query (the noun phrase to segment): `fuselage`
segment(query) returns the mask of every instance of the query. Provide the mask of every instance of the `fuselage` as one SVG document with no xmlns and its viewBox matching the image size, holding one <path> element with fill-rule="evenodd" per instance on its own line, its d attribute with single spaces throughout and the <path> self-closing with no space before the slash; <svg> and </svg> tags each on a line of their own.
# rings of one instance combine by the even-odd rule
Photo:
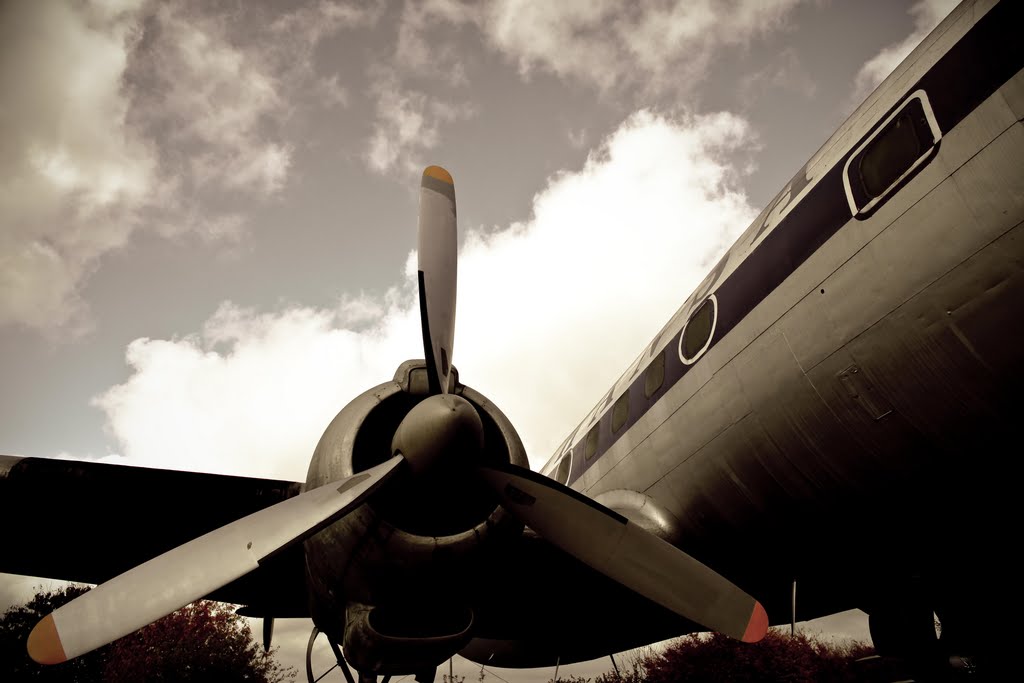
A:
<svg viewBox="0 0 1024 683">
<path fill-rule="evenodd" d="M 952 13 L 870 97 L 772 201 L 541 470 L 681 549 L 762 602 L 774 624 L 892 603 L 914 583 L 953 631 L 989 616 L 1000 596 L 990 568 L 1001 565 L 1006 543 L 982 538 L 1010 519 L 999 448 L 1013 429 L 1021 362 L 1024 159 L 1024 49 L 1012 34 L 1023 18 L 1019 3 L 967 2 Z M 456 651 L 475 661 L 526 667 L 587 659 L 702 628 L 598 575 L 507 518 L 496 500 L 473 482 L 445 475 L 394 488 L 305 541 L 306 574 L 314 623 L 353 654 L 359 670 L 398 674 L 429 669 Z M 395 430 L 428 394 L 428 367 L 409 361 L 387 382 L 355 399 L 327 429 L 309 466 L 307 489 L 349 476 L 393 456 Z M 471 402 L 485 423 L 481 464 L 526 464 L 525 452 L 513 427 L 492 402 L 454 378 L 449 390 Z M 979 602 L 977 586 L 988 583 L 994 592 Z"/>
<path fill-rule="evenodd" d="M 641 492 L 677 518 L 680 546 L 763 599 L 774 622 L 790 621 L 793 580 L 802 585 L 796 611 L 801 620 L 853 607 L 866 607 L 910 576 L 924 576 L 952 604 L 964 601 L 963 591 L 1002 555 L 1001 543 L 977 543 L 975 538 L 1005 523 L 1003 445 L 1013 432 L 1022 360 L 1024 173 L 1024 50 L 1016 33 L 1022 16 L 1018 3 L 966 2 L 956 9 L 857 110 L 756 219 L 651 343 L 560 447 L 541 471 L 600 501 L 623 490 Z"/>
</svg>

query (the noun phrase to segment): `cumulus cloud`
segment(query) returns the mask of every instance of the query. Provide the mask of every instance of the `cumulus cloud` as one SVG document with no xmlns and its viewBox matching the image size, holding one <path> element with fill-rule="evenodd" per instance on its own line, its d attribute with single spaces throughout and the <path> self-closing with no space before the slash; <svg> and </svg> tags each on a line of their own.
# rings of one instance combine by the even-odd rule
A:
<svg viewBox="0 0 1024 683">
<path fill-rule="evenodd" d="M 643 91 L 685 91 L 702 81 L 716 48 L 744 44 L 759 35 L 778 29 L 799 0 L 730 0 L 726 2 L 679 2 L 627 3 L 585 0 L 525 3 L 518 0 L 427 0 L 403 4 L 394 53 L 385 75 L 375 74 L 376 121 L 364 158 L 371 169 L 382 174 L 396 169 L 407 175 L 419 168 L 422 153 L 437 146 L 444 125 L 475 114 L 471 106 L 422 92 L 404 84 L 412 78 L 427 79 L 452 89 L 469 84 L 471 65 L 465 64 L 458 46 L 468 29 L 477 32 L 487 46 L 514 63 L 525 80 L 537 71 L 552 73 L 560 78 L 582 82 L 605 91 L 615 88 Z"/>
<path fill-rule="evenodd" d="M 137 339 L 127 348 L 127 361 L 133 373 L 128 381 L 107 391 L 94 402 L 105 412 L 127 462 L 192 470 L 302 479 L 319 435 L 338 409 L 360 392 L 392 377 L 395 367 L 395 344 L 410 340 L 398 357 L 415 355 L 418 328 L 415 318 L 396 308 L 372 330 L 361 334 L 342 327 L 340 312 L 299 307 L 263 314 L 226 303 L 211 317 L 200 334 L 173 340 Z"/>
<path fill-rule="evenodd" d="M 122 245 L 135 225 L 138 209 L 157 184 L 155 149 L 126 126 L 129 103 L 119 83 L 136 37 L 131 6 L 124 11 L 92 6 L 76 9 L 56 3 L 11 3 L 0 11 L 0 88 L 6 94 L 0 116 L 4 133 L 0 153 L 0 172 L 5 180 L 0 187 L 0 324 L 15 322 L 38 328 L 54 323 L 78 328 L 84 323 L 77 286 L 100 254 Z M 33 77 L 25 78 L 24 65 L 33 64 Z"/>
<path fill-rule="evenodd" d="M 959 0 L 921 0 L 908 10 L 914 20 L 914 31 L 899 42 L 886 47 L 862 66 L 855 79 L 855 87 L 852 99 L 859 103 L 893 71 L 934 28 L 959 4 Z"/>
<path fill-rule="evenodd" d="M 394 60 L 405 71 L 410 71 L 421 76 L 433 76 L 452 85 L 466 85 L 466 67 L 454 45 L 446 36 L 438 40 L 433 33 L 435 28 L 450 29 L 478 23 L 480 7 L 477 3 L 466 3 L 459 0 L 429 0 L 425 2 L 408 2 L 404 4 L 398 27 L 398 33 Z"/>
<path fill-rule="evenodd" d="M 728 113 L 674 119 L 642 111 L 629 118 L 592 153 L 579 171 L 557 174 L 534 199 L 533 216 L 496 233 L 471 232 L 460 257 L 460 282 L 474 282 L 459 303 L 457 364 L 466 381 L 491 393 L 516 424 L 526 426 L 525 438 L 535 465 L 542 463 L 682 303 L 710 267 L 753 218 L 754 211 L 737 185 L 738 176 L 728 157 L 752 140 L 747 121 Z"/>
<path fill-rule="evenodd" d="M 628 118 L 592 152 L 581 168 L 557 173 L 534 198 L 532 216 L 501 229 L 469 229 L 460 255 L 459 300 L 454 358 L 463 380 L 490 396 L 518 427 L 535 466 L 539 466 L 667 320 L 755 213 L 737 184 L 738 155 L 748 148 L 753 134 L 745 120 L 729 113 L 675 117 L 642 111 Z M 411 255 L 400 283 L 383 296 L 362 295 L 345 299 L 333 310 L 294 306 L 263 313 L 224 303 L 198 334 L 170 340 L 138 339 L 128 347 L 129 379 L 95 399 L 128 461 L 159 466 L 302 479 L 314 445 L 333 414 L 358 393 L 390 378 L 400 361 L 422 356 L 413 259 Z"/>
<path fill-rule="evenodd" d="M 422 167 L 422 155 L 439 144 L 442 126 L 471 117 L 476 113 L 472 104 L 450 93 L 443 94 L 445 90 L 467 85 L 466 69 L 456 45 L 447 33 L 439 39 L 430 36 L 438 25 L 446 29 L 472 24 L 478 9 L 455 0 L 431 0 L 427 2 L 405 2 L 398 23 L 394 53 L 386 65 L 373 64 L 368 71 L 372 81 L 371 94 L 375 101 L 375 121 L 363 157 L 370 169 L 381 174 L 395 172 L 404 178 L 414 174 Z M 415 79 L 432 84 L 430 95 L 408 83 Z"/>
<path fill-rule="evenodd" d="M 321 40 L 343 28 L 362 26 L 377 20 L 377 6 L 365 7 L 321 2 L 298 6 L 291 12 L 246 23 L 233 13 L 209 14 L 187 4 L 161 4 L 143 24 L 143 36 L 127 77 L 137 88 L 135 119 L 151 131 L 159 131 L 166 159 L 176 161 L 173 170 L 177 182 L 199 189 L 213 183 L 217 188 L 271 195 L 282 190 L 291 165 L 293 146 L 284 139 L 282 128 L 293 112 L 292 97 L 302 89 L 316 93 L 324 105 L 335 106 L 346 101 L 347 93 L 335 74 L 317 76 L 312 65 L 312 52 Z"/>
<path fill-rule="evenodd" d="M 322 2 L 307 4 L 259 24 L 256 36 L 238 31 L 239 18 L 226 10 L 211 15 L 205 5 L 126 2 L 43 3 L 16 2 L 0 5 L 0 87 L 6 95 L 0 114 L 4 134 L 0 154 L 0 322 L 63 334 L 87 331 L 90 319 L 79 289 L 106 254 L 125 245 L 135 231 L 145 228 L 167 235 L 198 233 L 206 240 L 237 239 L 243 232 L 244 216 L 211 208 L 205 200 L 229 192 L 265 198 L 281 191 L 291 170 L 293 146 L 282 130 L 292 114 L 291 93 L 310 86 L 329 107 L 344 101 L 345 92 L 335 75 L 317 76 L 312 67 L 312 52 L 320 39 L 338 30 L 374 21 L 380 8 Z"/>
</svg>

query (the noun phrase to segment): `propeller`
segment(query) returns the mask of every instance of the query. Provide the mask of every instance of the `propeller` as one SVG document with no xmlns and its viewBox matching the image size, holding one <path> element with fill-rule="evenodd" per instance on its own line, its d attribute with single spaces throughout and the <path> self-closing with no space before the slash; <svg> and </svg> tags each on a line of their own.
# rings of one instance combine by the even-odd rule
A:
<svg viewBox="0 0 1024 683">
<path fill-rule="evenodd" d="M 417 404 L 402 420 L 392 440 L 392 457 L 379 465 L 309 491 L 238 520 L 176 548 L 118 576 L 54 611 L 35 626 L 28 639 L 28 653 L 37 663 L 54 664 L 87 653 L 156 620 L 256 569 L 260 563 L 294 543 L 300 542 L 358 507 L 401 470 L 413 478 L 439 467 L 473 467 L 483 445 L 484 427 L 477 409 L 463 397 L 449 393 L 454 332 L 456 288 L 456 208 L 452 176 L 440 166 L 430 166 L 422 175 L 419 226 L 419 293 L 424 350 L 432 395 Z M 482 483 L 490 487 L 506 509 L 554 545 L 612 579 L 689 620 L 747 642 L 759 641 L 767 630 L 768 618 L 761 604 L 707 566 L 582 494 L 526 469 L 509 465 L 500 467 L 475 466 Z"/>
<path fill-rule="evenodd" d="M 424 171 L 421 179 L 418 248 L 418 279 L 422 334 L 431 394 L 448 393 L 454 337 L 457 278 L 457 236 L 455 191 L 452 177 L 443 167 L 429 166 Z"/>
<path fill-rule="evenodd" d="M 59 608 L 39 622 L 28 636 L 27 649 L 32 659 L 42 664 L 55 664 L 84 654 L 137 630 L 252 571 L 277 552 L 310 536 L 358 506 L 393 475 L 404 460 L 396 456 L 372 468 L 301 494 L 237 520 L 171 550 L 112 579 Z"/>
</svg>

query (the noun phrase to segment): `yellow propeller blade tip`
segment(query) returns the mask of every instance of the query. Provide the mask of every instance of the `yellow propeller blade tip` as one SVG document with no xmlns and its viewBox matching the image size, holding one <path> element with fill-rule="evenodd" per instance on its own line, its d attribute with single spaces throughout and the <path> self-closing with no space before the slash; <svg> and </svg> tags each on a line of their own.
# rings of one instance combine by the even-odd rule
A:
<svg viewBox="0 0 1024 683">
<path fill-rule="evenodd" d="M 450 185 L 454 185 L 452 177 L 448 171 L 442 167 L 433 165 L 426 168 L 423 173 L 423 177 L 431 177 L 444 182 Z"/>
<path fill-rule="evenodd" d="M 27 643 L 28 654 L 37 663 L 49 665 L 62 663 L 67 660 L 64 649 L 51 614 L 42 619 L 30 632 Z"/>
</svg>

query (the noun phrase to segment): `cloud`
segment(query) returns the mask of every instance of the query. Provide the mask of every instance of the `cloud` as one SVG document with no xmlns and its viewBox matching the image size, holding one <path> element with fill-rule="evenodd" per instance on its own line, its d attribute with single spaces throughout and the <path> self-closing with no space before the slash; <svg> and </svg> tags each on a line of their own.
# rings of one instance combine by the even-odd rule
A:
<svg viewBox="0 0 1024 683">
<path fill-rule="evenodd" d="M 300 6 L 291 12 L 253 22 L 259 30 L 247 33 L 230 9 L 211 14 L 205 5 L 139 2 L 4 3 L 0 11 L 0 88 L 6 94 L 0 116 L 4 132 L 0 153 L 0 325 L 17 324 L 58 336 L 78 335 L 90 329 L 89 310 L 79 291 L 104 255 L 125 245 L 138 230 L 152 230 L 166 236 L 198 234 L 207 242 L 225 238 L 235 242 L 244 232 L 245 216 L 211 205 L 229 192 L 264 199 L 282 191 L 289 176 L 294 146 L 285 135 L 295 93 L 311 89 L 325 106 L 338 106 L 346 97 L 336 74 L 316 75 L 311 57 L 318 41 L 339 30 L 374 22 L 380 7 L 321 2 Z"/>
<path fill-rule="evenodd" d="M 441 128 L 446 124 L 475 116 L 476 110 L 472 104 L 457 96 L 440 93 L 469 84 L 459 50 L 447 32 L 435 39 L 432 35 L 438 26 L 447 29 L 470 25 L 479 10 L 456 0 L 431 0 L 427 2 L 405 2 L 399 19 L 394 52 L 387 64 L 373 64 L 368 70 L 372 83 L 371 94 L 375 101 L 375 122 L 363 156 L 370 170 L 382 174 L 394 172 L 405 179 L 422 169 L 422 155 L 440 144 Z M 431 85 L 431 94 L 408 84 L 414 79 Z"/>
<path fill-rule="evenodd" d="M 436 63 L 459 66 L 447 55 L 444 41 L 426 39 L 424 35 L 436 26 L 476 25 L 490 46 L 515 63 L 524 78 L 536 70 L 548 71 L 559 77 L 580 81 L 604 90 L 620 87 L 648 90 L 687 90 L 703 78 L 715 49 L 723 45 L 742 45 L 759 35 L 778 29 L 799 0 L 733 0 L 729 2 L 671 2 L 623 3 L 611 1 L 577 0 L 553 3 L 525 3 L 518 0 L 494 0 L 484 3 L 459 2 L 455 0 L 430 0 L 402 14 L 398 56 L 405 65 L 415 69 Z"/>
<path fill-rule="evenodd" d="M 451 104 L 435 96 L 403 87 L 394 77 L 385 77 L 374 86 L 376 98 L 376 117 L 372 134 L 365 153 L 365 160 L 373 171 L 381 173 L 397 170 L 406 175 L 417 172 L 424 166 L 421 160 L 423 153 L 435 148 L 440 142 L 440 125 L 473 116 L 474 110 L 471 104 Z"/>
<path fill-rule="evenodd" d="M 885 48 L 863 65 L 855 78 L 853 100 L 858 104 L 894 70 L 913 50 L 952 10 L 960 0 L 922 0 L 907 10 L 914 18 L 914 31 L 901 41 Z"/>
<path fill-rule="evenodd" d="M 383 318 L 376 328 L 361 334 L 341 327 L 339 312 L 295 306 L 275 313 L 261 314 L 226 303 L 221 306 L 199 334 L 172 340 L 137 339 L 127 347 L 127 360 L 133 373 L 129 380 L 98 397 L 95 402 L 107 415 L 111 431 L 122 445 L 126 462 L 190 470 L 248 474 L 256 476 L 302 479 L 319 435 L 336 412 L 360 392 L 392 377 L 395 366 L 394 341 L 411 340 L 397 358 L 415 356 L 418 327 L 414 317 L 400 309 Z"/>
<path fill-rule="evenodd" d="M 774 59 L 758 70 L 745 75 L 738 81 L 738 98 L 748 108 L 767 93 L 785 90 L 808 99 L 813 98 L 817 89 L 816 84 L 800 61 L 797 51 L 792 48 L 786 48 Z"/>
<path fill-rule="evenodd" d="M 453 0 L 429 0 L 425 2 L 405 2 L 399 22 L 395 54 L 395 62 L 403 71 L 436 78 L 450 85 L 463 85 L 467 84 L 466 67 L 448 34 L 438 35 L 435 29 L 451 29 L 479 23 L 481 5 Z"/>
<path fill-rule="evenodd" d="M 215 190 L 246 191 L 265 196 L 280 192 L 286 182 L 294 147 L 284 140 L 282 129 L 293 112 L 292 98 L 304 88 L 317 93 L 324 104 L 333 106 L 345 100 L 345 91 L 334 75 L 318 77 L 312 68 L 312 53 L 319 41 L 345 27 L 353 27 L 375 20 L 374 11 L 323 2 L 298 7 L 292 13 L 258 19 L 255 30 L 249 22 L 244 32 L 238 29 L 239 18 L 229 13 L 205 14 L 186 4 L 161 4 L 143 23 L 143 34 L 127 77 L 136 87 L 135 120 L 161 140 L 165 159 L 173 160 L 175 180 L 189 189 L 205 188 L 213 182 Z"/>
<path fill-rule="evenodd" d="M 728 2 L 686 2 L 626 3 L 585 0 L 550 3 L 525 3 L 518 0 L 489 0 L 481 3 L 464 0 L 428 0 L 403 4 L 394 52 L 383 77 L 375 66 L 377 117 L 364 157 L 370 168 L 380 174 L 397 170 L 407 176 L 420 168 L 422 152 L 438 146 L 443 125 L 475 114 L 472 105 L 451 103 L 457 98 L 428 95 L 405 84 L 414 78 L 453 88 L 469 85 L 472 67 L 461 58 L 460 41 L 470 28 L 482 37 L 485 45 L 514 63 L 525 80 L 538 71 L 552 73 L 560 78 L 582 82 L 604 91 L 616 88 L 645 91 L 669 90 L 673 93 L 690 89 L 704 78 L 715 50 L 724 45 L 743 45 L 755 37 L 782 27 L 789 12 L 801 0 L 732 0 Z M 584 145 L 576 132 L 569 131 L 573 147 Z"/>
<path fill-rule="evenodd" d="M 128 127 L 129 101 L 121 87 L 121 79 L 136 37 L 131 7 L 122 11 L 93 6 L 73 8 L 55 3 L 11 3 L 0 10 L 0 88 L 6 94 L 0 117 L 4 131 L 0 156 L 0 274 L 0 324 L 17 323 L 39 329 L 55 324 L 81 331 L 87 326 L 76 287 L 92 269 L 98 256 L 123 244 L 136 225 L 138 210 L 155 187 L 157 161 L 154 147 Z M 25 77 L 25 65 L 32 64 L 32 77 Z"/>
<path fill-rule="evenodd" d="M 738 176 L 729 158 L 753 138 L 746 121 L 729 113 L 673 118 L 642 111 L 630 117 L 591 154 L 580 171 L 557 174 L 534 199 L 533 216 L 496 233 L 471 232 L 460 256 L 460 283 L 470 281 L 459 301 L 456 360 L 464 379 L 489 394 L 521 429 L 534 465 L 541 464 L 672 315 L 711 266 L 753 218 L 755 212 L 737 186 Z"/>
<path fill-rule="evenodd" d="M 532 216 L 500 229 L 470 228 L 459 258 L 459 302 L 454 359 L 463 380 L 492 398 L 519 428 L 534 466 L 539 466 L 681 304 L 714 262 L 756 213 L 737 186 L 741 155 L 753 137 L 747 121 L 728 113 L 670 116 L 642 110 L 628 118 L 591 153 L 581 168 L 554 174 L 534 198 Z M 264 313 L 224 303 L 199 333 L 180 339 L 136 339 L 126 350 L 132 376 L 95 399 L 127 460 L 136 464 L 302 479 L 315 443 L 335 412 L 358 393 L 390 378 L 401 361 L 422 356 L 413 256 L 409 258 L 402 280 L 385 295 L 348 297 L 334 310 L 292 305 Z"/>
</svg>

